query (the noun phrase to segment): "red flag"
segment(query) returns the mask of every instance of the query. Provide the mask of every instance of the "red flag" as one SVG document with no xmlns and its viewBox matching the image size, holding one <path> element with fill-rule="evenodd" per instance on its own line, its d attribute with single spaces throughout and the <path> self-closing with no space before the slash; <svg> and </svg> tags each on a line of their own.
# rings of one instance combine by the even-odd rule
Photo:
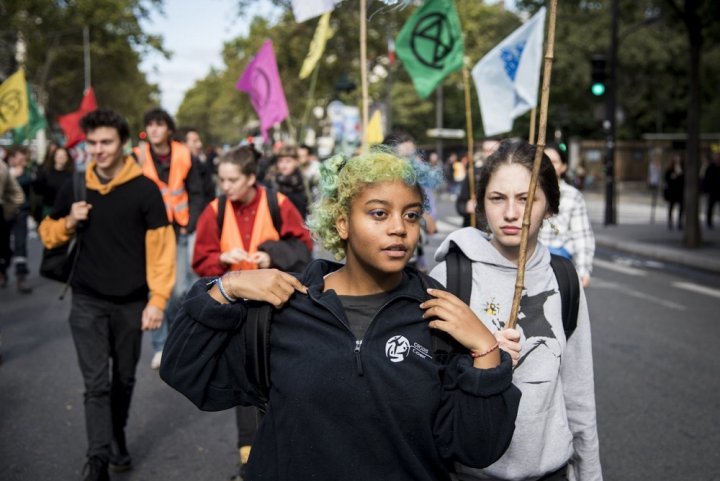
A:
<svg viewBox="0 0 720 481">
<path fill-rule="evenodd" d="M 97 105 L 93 88 L 89 87 L 85 92 L 81 102 L 79 110 L 70 113 L 59 117 L 58 122 L 66 137 L 65 147 L 70 148 L 74 146 L 86 138 L 79 125 L 81 118 L 88 113 L 97 109 Z"/>
</svg>

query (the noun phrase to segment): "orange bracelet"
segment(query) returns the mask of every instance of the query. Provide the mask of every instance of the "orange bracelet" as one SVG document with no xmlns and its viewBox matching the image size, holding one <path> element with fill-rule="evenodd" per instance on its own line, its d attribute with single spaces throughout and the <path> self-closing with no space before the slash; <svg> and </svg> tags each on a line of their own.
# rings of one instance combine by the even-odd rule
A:
<svg viewBox="0 0 720 481">
<path fill-rule="evenodd" d="M 494 345 L 485 351 L 481 353 L 477 353 L 473 351 L 470 351 L 470 354 L 473 359 L 483 357 L 498 349 L 499 348 L 499 344 L 497 341 Z"/>
</svg>

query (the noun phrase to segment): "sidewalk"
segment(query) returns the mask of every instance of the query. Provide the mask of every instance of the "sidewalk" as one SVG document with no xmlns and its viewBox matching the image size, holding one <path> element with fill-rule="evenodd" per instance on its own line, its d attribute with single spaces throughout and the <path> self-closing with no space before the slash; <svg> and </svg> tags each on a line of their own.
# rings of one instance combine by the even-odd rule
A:
<svg viewBox="0 0 720 481">
<path fill-rule="evenodd" d="M 720 222 L 715 221 L 715 230 L 709 230 L 705 227 L 704 216 L 704 204 L 701 200 L 701 230 L 702 246 L 696 249 L 688 249 L 682 246 L 683 231 L 671 230 L 667 230 L 667 206 L 661 198 L 655 210 L 655 221 L 651 224 L 651 200 L 649 194 L 639 193 L 620 194 L 617 203 L 617 226 L 603 226 L 605 201 L 603 194 L 593 193 L 585 193 L 586 202 L 598 246 L 610 248 L 633 254 L 641 255 L 664 261 L 720 274 Z"/>
</svg>

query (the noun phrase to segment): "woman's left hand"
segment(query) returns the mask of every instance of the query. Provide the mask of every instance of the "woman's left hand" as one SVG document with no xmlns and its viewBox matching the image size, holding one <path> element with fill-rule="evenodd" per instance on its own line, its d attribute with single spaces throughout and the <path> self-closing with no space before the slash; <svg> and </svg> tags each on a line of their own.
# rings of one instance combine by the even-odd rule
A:
<svg viewBox="0 0 720 481">
<path fill-rule="evenodd" d="M 511 356 L 513 367 L 515 367 L 519 361 L 522 347 L 520 340 L 520 332 L 517 330 L 508 328 L 496 332 L 495 336 L 499 344 L 500 349 L 506 352 Z"/>
<path fill-rule="evenodd" d="M 263 251 L 257 251 L 249 256 L 249 260 L 257 264 L 260 269 L 268 269 L 271 265 L 271 259 L 268 253 Z"/>
</svg>

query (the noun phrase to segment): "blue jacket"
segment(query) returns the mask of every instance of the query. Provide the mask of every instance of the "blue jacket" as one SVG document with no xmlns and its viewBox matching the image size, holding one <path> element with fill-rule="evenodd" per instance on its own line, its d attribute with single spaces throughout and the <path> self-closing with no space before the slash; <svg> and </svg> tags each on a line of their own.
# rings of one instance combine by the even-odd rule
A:
<svg viewBox="0 0 720 481">
<path fill-rule="evenodd" d="M 418 272 L 406 268 L 404 282 L 378 312 L 361 342 L 352 335 L 341 304 L 334 290 L 323 291 L 323 277 L 341 266 L 332 262 L 316 259 L 299 278 L 308 288 L 308 295 L 296 293 L 273 317 L 270 341 L 270 370 L 272 383 L 267 412 L 256 436 L 246 475 L 247 480 L 339 481 L 450 480 L 448 470 L 456 460 L 470 466 L 488 466 L 503 454 L 512 437 L 520 393 L 512 384 L 511 360 L 505 353 L 499 367 L 482 371 L 473 367 L 470 355 L 457 354 L 444 365 L 432 359 L 430 330 L 418 304 L 428 298 Z M 208 296 L 206 282 L 198 281 L 189 292 L 164 349 L 161 377 L 202 409 L 217 410 L 240 404 L 257 404 L 257 394 L 243 372 L 243 323 L 246 311 L 245 304 L 221 305 Z"/>
</svg>

